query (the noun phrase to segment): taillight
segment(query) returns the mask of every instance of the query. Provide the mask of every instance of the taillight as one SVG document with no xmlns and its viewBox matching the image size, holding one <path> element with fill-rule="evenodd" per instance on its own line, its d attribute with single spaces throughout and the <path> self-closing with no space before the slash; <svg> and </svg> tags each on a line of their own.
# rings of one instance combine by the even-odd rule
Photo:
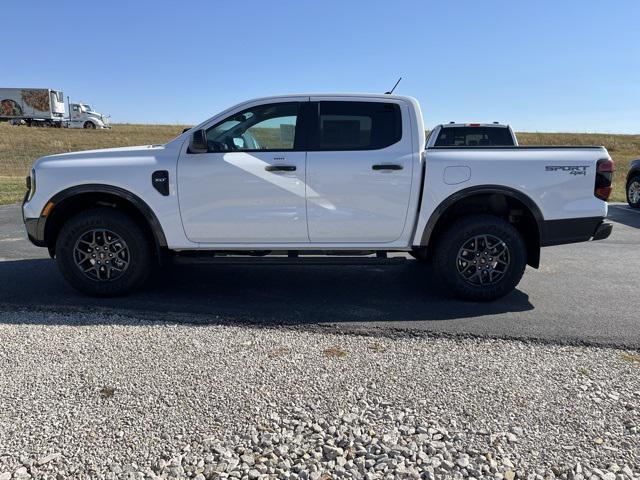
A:
<svg viewBox="0 0 640 480">
<path fill-rule="evenodd" d="M 597 161 L 594 195 L 601 200 L 608 201 L 613 189 L 612 184 L 614 169 L 614 162 L 610 159 L 602 159 Z"/>
</svg>

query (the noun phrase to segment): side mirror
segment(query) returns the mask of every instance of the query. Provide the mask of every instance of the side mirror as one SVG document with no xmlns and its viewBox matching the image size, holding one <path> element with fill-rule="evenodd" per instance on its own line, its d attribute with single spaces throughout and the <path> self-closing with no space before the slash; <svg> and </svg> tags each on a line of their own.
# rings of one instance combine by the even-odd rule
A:
<svg viewBox="0 0 640 480">
<path fill-rule="evenodd" d="M 194 154 L 198 154 L 207 153 L 209 150 L 205 131 L 201 129 L 197 130 L 192 134 L 189 146 L 188 153 Z"/>
</svg>

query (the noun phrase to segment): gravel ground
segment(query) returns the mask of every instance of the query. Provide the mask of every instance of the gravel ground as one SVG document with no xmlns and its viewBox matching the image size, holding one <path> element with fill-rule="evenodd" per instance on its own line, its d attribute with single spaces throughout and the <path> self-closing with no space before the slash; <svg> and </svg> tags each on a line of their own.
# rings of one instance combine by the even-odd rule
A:
<svg viewBox="0 0 640 480">
<path fill-rule="evenodd" d="M 66 314 L 0 311 L 0 480 L 36 478 L 149 478 L 327 479 L 332 478 L 436 478 L 547 479 L 551 478 L 620 480 L 640 477 L 640 357 L 637 353 L 603 348 L 548 345 L 515 341 L 404 335 L 398 336 L 343 334 L 331 331 L 153 322 L 109 314 Z"/>
</svg>

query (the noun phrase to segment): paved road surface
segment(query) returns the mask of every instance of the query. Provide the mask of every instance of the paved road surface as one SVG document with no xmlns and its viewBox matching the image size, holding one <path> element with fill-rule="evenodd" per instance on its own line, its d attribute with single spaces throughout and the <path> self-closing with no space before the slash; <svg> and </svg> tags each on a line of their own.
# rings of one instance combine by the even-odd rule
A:
<svg viewBox="0 0 640 480">
<path fill-rule="evenodd" d="M 142 291 L 125 298 L 95 299 L 77 293 L 64 283 L 53 261 L 48 259 L 46 250 L 37 248 L 25 240 L 18 205 L 0 207 L 0 305 L 4 308 L 22 307 L 58 310 L 103 308 L 140 312 L 161 312 L 179 321 L 301 325 L 334 324 L 351 329 L 405 329 L 499 337 L 533 338 L 556 342 L 584 343 L 640 348 L 640 294 L 640 213 L 620 204 L 610 206 L 610 218 L 615 224 L 612 236 L 604 241 L 555 247 L 543 249 L 541 270 L 528 269 L 518 289 L 504 299 L 488 304 L 465 303 L 452 299 L 415 261 L 409 260 L 399 265 L 296 265 L 292 266 L 256 265 L 176 266 L 162 270 Z"/>
</svg>

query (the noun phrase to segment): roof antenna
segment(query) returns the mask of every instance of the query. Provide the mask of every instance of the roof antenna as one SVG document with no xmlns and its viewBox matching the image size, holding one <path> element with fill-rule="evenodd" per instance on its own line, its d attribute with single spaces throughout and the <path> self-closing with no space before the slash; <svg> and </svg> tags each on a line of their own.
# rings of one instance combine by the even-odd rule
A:
<svg viewBox="0 0 640 480">
<path fill-rule="evenodd" d="M 400 77 L 397 81 L 393 87 L 390 91 L 385 92 L 385 94 L 389 94 L 389 95 L 393 94 L 393 93 L 395 89 L 398 85 L 402 79 L 402 77 Z"/>
</svg>

